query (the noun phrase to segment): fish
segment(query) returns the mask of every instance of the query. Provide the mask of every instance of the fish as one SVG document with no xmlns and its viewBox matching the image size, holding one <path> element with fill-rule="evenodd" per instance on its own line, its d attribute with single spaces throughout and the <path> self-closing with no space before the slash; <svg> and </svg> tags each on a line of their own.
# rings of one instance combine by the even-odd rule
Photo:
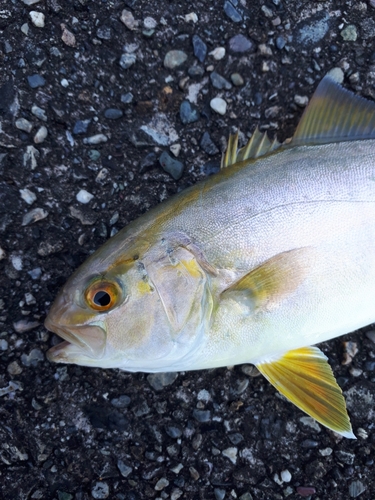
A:
<svg viewBox="0 0 375 500">
<path fill-rule="evenodd" d="M 88 258 L 69 279 L 53 303 L 45 320 L 45 327 L 65 340 L 47 351 L 49 361 L 105 368 L 117 368 L 131 372 L 170 372 L 208 369 L 251 362 L 278 391 L 299 408 L 329 429 L 348 438 L 355 438 L 343 395 L 325 354 L 315 345 L 373 323 L 375 316 L 375 104 L 347 90 L 327 74 L 318 85 L 291 139 L 281 144 L 256 129 L 245 146 L 238 148 L 238 133 L 230 136 L 220 171 L 155 207 L 125 227 Z"/>
</svg>

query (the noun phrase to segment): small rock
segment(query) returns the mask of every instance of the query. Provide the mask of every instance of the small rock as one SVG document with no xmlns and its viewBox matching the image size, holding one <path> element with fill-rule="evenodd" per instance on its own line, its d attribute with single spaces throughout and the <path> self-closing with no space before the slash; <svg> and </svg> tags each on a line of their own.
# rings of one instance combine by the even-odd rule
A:
<svg viewBox="0 0 375 500">
<path fill-rule="evenodd" d="M 296 490 L 299 495 L 303 497 L 310 497 L 310 496 L 315 494 L 316 493 L 316 489 L 313 487 L 306 487 L 300 486 L 296 488 Z"/>
<path fill-rule="evenodd" d="M 84 134 L 87 132 L 89 124 L 90 124 L 91 120 L 92 119 L 88 119 L 84 120 L 80 120 L 76 121 L 74 126 L 73 129 L 73 134 L 77 135 L 80 134 Z"/>
<path fill-rule="evenodd" d="M 237 445 L 243 441 L 244 439 L 243 435 L 239 433 L 232 433 L 234 434 L 229 434 L 228 437 L 231 442 L 233 445 Z"/>
<path fill-rule="evenodd" d="M 21 31 L 24 35 L 28 36 L 29 31 L 29 27 L 28 23 L 23 23 L 21 27 Z"/>
<path fill-rule="evenodd" d="M 213 86 L 217 89 L 222 90 L 222 89 L 229 90 L 232 88 L 232 85 L 223 77 L 215 71 L 213 71 L 210 75 L 210 79 Z"/>
<path fill-rule="evenodd" d="M 218 500 L 224 500 L 226 493 L 227 492 L 223 489 L 217 488 L 214 489 L 215 499 Z"/>
<path fill-rule="evenodd" d="M 290 482 L 292 478 L 292 476 L 290 472 L 286 469 L 280 473 L 281 478 L 283 482 Z"/>
<path fill-rule="evenodd" d="M 0 247 L 0 261 L 4 259 L 5 259 L 6 255 L 6 253 L 4 249 Z"/>
<path fill-rule="evenodd" d="M 69 81 L 67 79 L 63 78 L 60 83 L 64 88 L 67 88 L 69 85 Z"/>
<path fill-rule="evenodd" d="M 145 18 L 143 22 L 144 27 L 149 30 L 155 29 L 157 25 L 157 21 L 153 18 L 149 16 Z"/>
<path fill-rule="evenodd" d="M 193 416 L 198 422 L 203 423 L 207 422 L 211 420 L 211 411 L 209 410 L 204 410 L 194 409 L 193 412 Z"/>
<path fill-rule="evenodd" d="M 170 150 L 175 157 L 178 157 L 181 150 L 181 144 L 174 144 L 170 146 Z"/>
<path fill-rule="evenodd" d="M 355 25 L 348 25 L 342 30 L 340 34 L 344 41 L 356 41 L 358 36 L 357 29 Z"/>
<path fill-rule="evenodd" d="M 24 333 L 32 330 L 41 324 L 37 321 L 20 320 L 20 321 L 13 323 L 13 327 L 16 332 L 19 333 Z"/>
<path fill-rule="evenodd" d="M 30 133 L 32 129 L 33 126 L 31 122 L 24 118 L 19 118 L 21 119 L 17 119 L 15 123 L 17 129 L 21 130 L 25 132 Z"/>
<path fill-rule="evenodd" d="M 44 78 L 40 75 L 39 74 L 35 74 L 31 76 L 29 76 L 27 77 L 28 83 L 30 87 L 34 89 L 40 87 L 44 86 L 46 82 Z"/>
<path fill-rule="evenodd" d="M 205 132 L 202 137 L 200 144 L 201 147 L 207 154 L 212 155 L 219 153 L 219 150 L 212 140 L 209 133 Z"/>
<path fill-rule="evenodd" d="M 129 396 L 125 395 L 122 395 L 117 398 L 113 398 L 111 401 L 111 403 L 114 407 L 119 408 L 124 408 L 128 407 L 131 401 L 131 399 Z"/>
<path fill-rule="evenodd" d="M 47 138 L 48 134 L 48 132 L 47 128 L 43 125 L 38 130 L 33 139 L 35 144 L 39 144 L 43 142 Z"/>
<path fill-rule="evenodd" d="M 117 463 L 117 466 L 122 476 L 126 478 L 127 477 L 130 475 L 133 470 L 133 467 L 126 465 L 120 458 Z"/>
<path fill-rule="evenodd" d="M 35 202 L 37 198 L 35 194 L 31 191 L 29 189 L 25 188 L 26 189 L 20 189 L 19 191 L 23 200 L 30 205 L 34 202 Z"/>
<path fill-rule="evenodd" d="M 299 419 L 303 424 L 311 428 L 315 431 L 317 432 L 321 432 L 321 429 L 319 425 L 316 420 L 310 417 L 306 416 L 304 416 Z"/>
<path fill-rule="evenodd" d="M 40 267 L 33 269 L 27 272 L 32 279 L 35 280 L 39 279 L 41 277 L 42 273 L 42 271 Z"/>
<path fill-rule="evenodd" d="M 185 16 L 185 22 L 193 22 L 194 24 L 198 21 L 198 17 L 196 13 L 193 12 L 186 15 Z"/>
<path fill-rule="evenodd" d="M 204 72 L 204 68 L 203 68 L 200 66 L 190 66 L 188 70 L 188 75 L 191 77 L 198 77 L 203 76 Z"/>
<path fill-rule="evenodd" d="M 147 376 L 147 380 L 154 390 L 159 391 L 163 389 L 165 387 L 170 385 L 177 379 L 178 375 L 178 373 L 174 372 L 166 372 L 164 373 L 152 373 Z"/>
<path fill-rule="evenodd" d="M 207 46 L 204 42 L 198 35 L 194 35 L 192 39 L 194 52 L 195 57 L 202 63 L 203 63 L 206 57 L 207 53 Z"/>
<path fill-rule="evenodd" d="M 129 93 L 123 94 L 121 96 L 121 102 L 125 104 L 128 104 L 132 102 L 134 98 L 133 94 L 131 92 L 127 92 Z"/>
<path fill-rule="evenodd" d="M 95 499 L 104 499 L 108 498 L 109 494 L 109 488 L 108 484 L 104 482 L 100 481 L 96 482 L 92 488 L 91 493 L 92 497 Z"/>
<path fill-rule="evenodd" d="M 242 53 L 255 50 L 255 48 L 253 42 L 241 34 L 240 34 L 233 36 L 229 41 L 229 47 L 232 52 Z"/>
<path fill-rule="evenodd" d="M 65 24 L 61 24 L 62 34 L 61 38 L 64 43 L 68 46 L 73 47 L 77 44 L 76 43 L 75 35 L 66 28 Z"/>
<path fill-rule="evenodd" d="M 123 115 L 123 111 L 119 109 L 115 108 L 109 108 L 105 110 L 104 114 L 105 118 L 109 119 L 114 120 L 121 118 Z"/>
<path fill-rule="evenodd" d="M 178 50 L 172 50 L 166 53 L 164 60 L 164 67 L 169 69 L 173 69 L 177 67 L 182 65 L 187 59 L 187 55 L 184 51 Z"/>
<path fill-rule="evenodd" d="M 277 36 L 277 37 L 275 42 L 277 49 L 281 50 L 285 47 L 286 43 L 286 39 L 281 35 Z"/>
<path fill-rule="evenodd" d="M 86 204 L 90 202 L 94 197 L 94 195 L 93 195 L 84 189 L 82 189 L 77 193 L 76 197 L 77 201 L 81 203 Z"/>
<path fill-rule="evenodd" d="M 2 351 L 6 351 L 8 348 L 8 342 L 4 339 L 0 339 L 0 350 Z"/>
<path fill-rule="evenodd" d="M 18 375 L 21 373 L 22 373 L 23 369 L 22 368 L 17 361 L 13 361 L 7 366 L 7 370 L 9 374 L 13 376 Z"/>
<path fill-rule="evenodd" d="M 45 16 L 43 13 L 35 11 L 30 11 L 29 14 L 31 21 L 35 27 L 43 28 L 45 25 Z"/>
<path fill-rule="evenodd" d="M 127 69 L 134 65 L 136 61 L 136 55 L 134 54 L 133 54 L 126 53 L 122 54 L 119 62 L 120 66 L 124 69 Z"/>
<path fill-rule="evenodd" d="M 31 109 L 32 114 L 42 121 L 47 121 L 47 117 L 44 109 L 41 108 L 35 105 L 33 105 Z"/>
<path fill-rule="evenodd" d="M 48 212 L 41 208 L 36 208 L 28 212 L 23 216 L 22 225 L 23 226 L 25 226 L 31 223 L 34 223 L 40 220 L 42 220 L 48 216 Z"/>
<path fill-rule="evenodd" d="M 223 47 L 218 47 L 216 48 L 210 52 L 209 51 L 209 55 L 213 55 L 211 56 L 216 60 L 220 60 L 224 58 L 226 53 L 226 49 Z"/>
<path fill-rule="evenodd" d="M 237 456 L 238 450 L 236 447 L 230 447 L 222 451 L 222 455 L 226 457 L 234 464 L 236 464 L 237 460 Z"/>
<path fill-rule="evenodd" d="M 71 493 L 64 492 L 57 490 L 58 500 L 71 500 L 73 499 L 73 495 L 69 494 Z"/>
<path fill-rule="evenodd" d="M 169 485 L 169 481 L 165 478 L 163 477 L 157 482 L 154 488 L 157 491 L 161 491 Z"/>
<path fill-rule="evenodd" d="M 41 242 L 39 246 L 37 251 L 38 255 L 42 256 L 43 257 L 56 253 L 60 252 L 64 247 L 63 243 L 60 241 L 58 241 L 53 243 L 45 242 Z"/>
<path fill-rule="evenodd" d="M 338 67 L 333 68 L 327 72 L 327 76 L 329 76 L 338 83 L 341 84 L 343 83 L 344 77 L 344 73 L 342 69 Z"/>
<path fill-rule="evenodd" d="M 22 354 L 21 356 L 21 360 L 23 365 L 29 367 L 34 367 L 40 362 L 44 360 L 44 356 L 43 352 L 39 349 L 34 349 L 28 354 L 30 355 Z"/>
<path fill-rule="evenodd" d="M 227 104 L 225 100 L 219 97 L 215 97 L 217 98 L 213 98 L 210 102 L 210 106 L 212 110 L 221 115 L 225 115 L 227 108 Z"/>
<path fill-rule="evenodd" d="M 97 37 L 102 40 L 110 40 L 112 37 L 112 29 L 108 26 L 102 26 L 98 28 L 97 33 Z"/>
<path fill-rule="evenodd" d="M 234 7 L 233 3 L 229 1 L 225 1 L 224 4 L 224 11 L 227 16 L 234 22 L 237 23 L 242 21 L 242 16 L 238 10 Z"/>
<path fill-rule="evenodd" d="M 306 107 L 309 101 L 309 98 L 306 96 L 301 96 L 296 94 L 294 97 L 294 102 L 300 107 Z"/>
<path fill-rule="evenodd" d="M 197 109 L 194 107 L 192 105 L 189 101 L 185 100 L 181 102 L 180 109 L 180 118 L 183 124 L 186 124 L 195 122 L 199 119 L 200 115 Z"/>
<path fill-rule="evenodd" d="M 82 141 L 86 144 L 98 144 L 107 142 L 108 140 L 107 136 L 106 136 L 103 134 L 96 134 L 96 135 L 86 138 Z"/>
<path fill-rule="evenodd" d="M 177 439 L 181 437 L 182 436 L 182 432 L 181 429 L 175 426 L 174 426 L 171 425 L 166 427 L 166 431 L 169 436 L 175 439 Z"/>
<path fill-rule="evenodd" d="M 329 456 L 331 455 L 333 450 L 331 449 L 333 448 L 328 447 L 327 448 L 320 450 L 319 451 L 320 455 L 323 456 Z"/>
<path fill-rule="evenodd" d="M 133 14 L 129 11 L 124 9 L 122 12 L 121 17 L 122 18 L 120 18 L 123 23 L 129 30 L 133 30 L 137 29 L 138 25 L 138 21 L 135 20 Z"/>
<path fill-rule="evenodd" d="M 148 154 L 140 161 L 139 168 L 140 173 L 144 173 L 145 172 L 151 167 L 155 165 L 157 161 L 157 157 L 155 152 L 151 152 Z"/>
<path fill-rule="evenodd" d="M 355 481 L 353 481 L 349 486 L 349 496 L 352 498 L 356 498 L 361 495 L 365 490 L 366 492 L 366 488 L 361 481 L 357 480 Z"/>
<path fill-rule="evenodd" d="M 22 0 L 25 5 L 30 6 L 37 3 L 41 1 L 42 0 Z"/>
<path fill-rule="evenodd" d="M 244 85 L 244 80 L 242 76 L 238 73 L 232 73 L 230 79 L 231 77 L 232 84 L 236 86 L 240 86 Z"/>
</svg>

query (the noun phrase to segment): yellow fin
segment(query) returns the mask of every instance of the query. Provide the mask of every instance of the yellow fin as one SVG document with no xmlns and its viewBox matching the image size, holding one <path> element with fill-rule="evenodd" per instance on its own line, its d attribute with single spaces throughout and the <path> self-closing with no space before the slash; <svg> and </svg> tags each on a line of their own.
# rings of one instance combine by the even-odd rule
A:
<svg viewBox="0 0 375 500">
<path fill-rule="evenodd" d="M 244 295 L 252 301 L 256 308 L 265 308 L 269 309 L 278 305 L 286 297 L 295 291 L 299 285 L 303 282 L 310 268 L 314 258 L 314 250 L 309 247 L 303 247 L 280 253 L 269 259 L 259 266 L 251 271 L 228 289 L 223 292 L 223 294 L 231 294 L 235 301 L 237 297 L 242 301 Z"/>
<path fill-rule="evenodd" d="M 276 389 L 299 408 L 323 425 L 345 437 L 355 439 L 347 412 L 344 398 L 342 392 L 335 379 L 326 357 L 317 347 L 305 347 L 288 352 L 276 361 L 260 363 L 256 365 L 259 370 Z"/>
<path fill-rule="evenodd" d="M 269 153 L 280 147 L 280 143 L 275 139 L 271 142 L 266 132 L 262 134 L 257 127 L 253 134 L 245 146 L 238 150 L 238 132 L 235 134 L 229 137 L 227 149 L 222 158 L 221 164 L 221 168 L 225 168 L 234 164 L 240 162 L 250 159 L 254 159 Z"/>
<path fill-rule="evenodd" d="M 375 103 L 356 95 L 342 87 L 327 74 L 319 84 L 298 125 L 289 147 L 312 144 L 324 144 L 351 140 L 370 139 L 375 139 Z"/>
</svg>

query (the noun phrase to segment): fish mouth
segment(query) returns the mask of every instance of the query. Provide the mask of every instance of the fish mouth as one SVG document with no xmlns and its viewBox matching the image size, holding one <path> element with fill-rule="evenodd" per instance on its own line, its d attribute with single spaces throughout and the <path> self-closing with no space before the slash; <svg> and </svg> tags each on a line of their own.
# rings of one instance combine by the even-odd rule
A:
<svg viewBox="0 0 375 500">
<path fill-rule="evenodd" d="M 100 360 L 104 356 L 106 344 L 106 333 L 105 329 L 98 325 L 61 326 L 62 325 L 56 325 L 47 317 L 45 324 L 46 328 L 61 337 L 64 341 L 49 349 L 46 354 L 49 361 L 55 362 L 84 364 L 85 359 L 88 364 L 92 364 L 88 361 Z"/>
</svg>

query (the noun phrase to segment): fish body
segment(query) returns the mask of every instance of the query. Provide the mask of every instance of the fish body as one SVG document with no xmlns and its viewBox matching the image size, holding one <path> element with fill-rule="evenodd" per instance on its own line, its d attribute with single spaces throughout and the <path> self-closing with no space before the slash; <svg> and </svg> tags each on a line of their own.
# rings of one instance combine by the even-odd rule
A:
<svg viewBox="0 0 375 500">
<path fill-rule="evenodd" d="M 290 144 L 279 147 L 257 132 L 245 148 L 237 151 L 237 137 L 231 137 L 221 172 L 196 185 L 153 209 L 118 233 L 86 261 L 69 280 L 55 301 L 46 320 L 46 326 L 67 340 L 49 350 L 49 358 L 54 361 L 135 371 L 184 371 L 253 362 L 273 385 L 299 407 L 328 427 L 348 437 L 353 437 L 343 398 L 323 353 L 312 345 L 346 333 L 375 321 L 375 123 L 375 106 L 351 94 L 326 77 L 321 83 Z M 341 126 L 334 122 L 331 100 Z M 327 125 L 323 131 L 315 124 L 321 121 Z"/>
</svg>

